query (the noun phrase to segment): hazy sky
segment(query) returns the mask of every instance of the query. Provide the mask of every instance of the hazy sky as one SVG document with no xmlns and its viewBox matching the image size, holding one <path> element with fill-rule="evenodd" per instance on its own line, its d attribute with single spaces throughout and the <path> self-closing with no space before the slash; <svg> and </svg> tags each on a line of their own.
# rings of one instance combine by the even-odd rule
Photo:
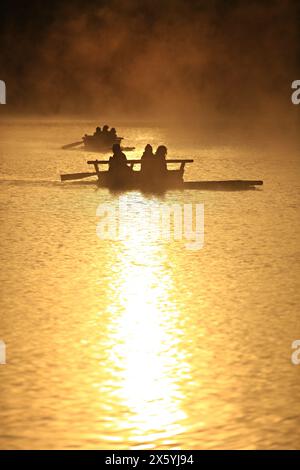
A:
<svg viewBox="0 0 300 470">
<path fill-rule="evenodd" d="M 90 115 L 105 112 L 116 112 L 123 116 L 184 116 L 188 120 L 196 117 L 203 121 L 223 115 L 233 117 L 269 115 L 279 112 L 289 106 L 290 82 L 299 76 L 299 2 L 291 0 L 277 0 L 268 2 L 232 0 L 195 1 L 179 0 L 113 0 L 109 1 L 53 0 L 47 5 L 45 1 L 11 1 L 1 3 L 1 39 L 0 79 L 5 80 L 7 87 L 7 109 L 23 113 L 29 112 Z"/>
</svg>

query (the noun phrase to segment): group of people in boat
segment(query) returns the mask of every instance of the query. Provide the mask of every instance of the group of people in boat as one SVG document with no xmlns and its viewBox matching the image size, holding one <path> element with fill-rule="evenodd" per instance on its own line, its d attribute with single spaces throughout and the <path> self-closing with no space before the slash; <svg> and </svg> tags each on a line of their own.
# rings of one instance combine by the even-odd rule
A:
<svg viewBox="0 0 300 470">
<path fill-rule="evenodd" d="M 144 150 L 143 154 L 141 158 L 141 174 L 151 178 L 159 175 L 163 175 L 167 170 L 166 155 L 167 157 L 167 147 L 161 144 L 154 153 L 153 148 L 150 144 L 147 144 Z M 120 178 L 124 178 L 129 177 L 133 170 L 132 166 L 123 152 L 119 144 L 114 144 L 112 148 L 113 152 L 113 156 L 109 160 L 109 172 L 116 176 Z"/>
<path fill-rule="evenodd" d="M 97 139 L 104 141 L 108 141 L 113 142 L 117 139 L 117 133 L 115 128 L 111 128 L 110 130 L 108 125 L 104 125 L 102 129 L 98 126 L 95 131 L 93 135 L 94 138 Z"/>
</svg>

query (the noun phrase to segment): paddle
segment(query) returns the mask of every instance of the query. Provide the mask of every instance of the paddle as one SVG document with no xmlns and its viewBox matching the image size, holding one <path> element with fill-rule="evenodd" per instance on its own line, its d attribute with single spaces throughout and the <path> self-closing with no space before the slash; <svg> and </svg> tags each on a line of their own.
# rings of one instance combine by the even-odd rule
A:
<svg viewBox="0 0 300 470">
<path fill-rule="evenodd" d="M 95 172 L 86 172 L 84 173 L 66 174 L 64 174 L 60 175 L 61 179 L 61 181 L 71 180 L 75 180 L 82 179 L 93 176 L 95 176 L 98 174 Z"/>
<path fill-rule="evenodd" d="M 74 142 L 66 145 L 62 146 L 62 150 L 63 148 L 64 150 L 72 148 L 79 145 L 83 143 L 82 139 L 81 141 Z"/>
</svg>

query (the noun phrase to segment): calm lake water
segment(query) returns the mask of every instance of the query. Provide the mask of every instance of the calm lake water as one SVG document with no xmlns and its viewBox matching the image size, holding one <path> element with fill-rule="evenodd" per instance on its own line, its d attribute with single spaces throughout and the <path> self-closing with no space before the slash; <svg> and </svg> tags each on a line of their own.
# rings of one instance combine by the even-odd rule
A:
<svg viewBox="0 0 300 470">
<path fill-rule="evenodd" d="M 300 448 L 300 366 L 291 365 L 292 342 L 300 337 L 300 226 L 299 211 L 300 177 L 299 148 L 296 144 L 274 148 L 267 143 L 241 145 L 239 140 L 219 138 L 215 143 L 195 138 L 186 139 L 179 134 L 171 135 L 169 130 L 148 126 L 119 126 L 120 135 L 126 136 L 125 145 L 135 145 L 138 151 L 127 154 L 131 158 L 138 157 L 146 142 L 169 145 L 169 157 L 192 157 L 196 162 L 186 170 L 186 180 L 245 178 L 265 180 L 263 189 L 252 191 L 171 191 L 163 195 L 144 195 L 137 191 L 117 195 L 89 184 L 60 184 L 59 173 L 86 171 L 86 160 L 97 155 L 79 150 L 63 151 L 61 145 L 74 141 L 97 125 L 93 122 L 2 121 L 0 132 L 1 269 L 0 338 L 7 344 L 7 365 L 0 366 L 0 448 L 131 449 Z M 173 204 L 205 204 L 205 246 L 196 252 L 186 249 L 186 240 L 150 240 L 145 219 L 133 217 L 137 208 Z M 104 203 L 115 204 L 124 197 L 133 212 L 126 222 L 134 228 L 127 240 L 100 240 L 96 233 L 98 205 Z"/>
</svg>

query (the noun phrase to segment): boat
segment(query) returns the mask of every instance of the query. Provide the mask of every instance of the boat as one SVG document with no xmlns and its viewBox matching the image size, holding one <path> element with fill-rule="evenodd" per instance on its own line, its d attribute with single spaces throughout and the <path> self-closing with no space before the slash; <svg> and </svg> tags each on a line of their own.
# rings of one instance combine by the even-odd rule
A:
<svg viewBox="0 0 300 470">
<path fill-rule="evenodd" d="M 140 160 L 128 160 L 128 166 L 129 170 L 126 176 L 117 175 L 117 176 L 106 170 L 100 171 L 100 165 L 106 166 L 109 165 L 109 160 L 91 160 L 86 163 L 94 167 L 94 171 L 90 172 L 67 174 L 61 174 L 61 182 L 79 180 L 86 178 L 96 177 L 97 186 L 111 189 L 126 190 L 137 189 L 150 192 L 163 191 L 171 189 L 226 190 L 232 190 L 253 189 L 257 186 L 263 185 L 263 181 L 259 180 L 233 180 L 199 181 L 184 181 L 183 177 L 186 164 L 193 163 L 193 159 L 170 159 L 166 160 L 166 164 L 180 164 L 179 169 L 175 170 L 167 169 L 160 179 L 155 178 L 151 178 L 140 171 L 134 171 L 134 166 L 142 164 Z"/>
<path fill-rule="evenodd" d="M 115 144 L 120 144 L 123 139 L 123 137 L 116 137 L 115 139 L 111 139 L 109 136 L 85 135 L 82 140 L 85 150 L 93 151 L 97 151 L 101 152 L 102 151 L 111 150 L 112 146 Z"/>
<path fill-rule="evenodd" d="M 86 150 L 94 152 L 103 152 L 110 151 L 114 144 L 120 144 L 123 138 L 119 137 L 113 139 L 106 137 L 90 135 L 84 135 L 82 140 L 78 141 L 68 144 L 62 146 L 62 150 L 70 150 L 76 148 L 81 150 Z M 134 147 L 127 147 L 122 149 L 124 151 L 129 151 L 134 150 Z"/>
<path fill-rule="evenodd" d="M 110 151 L 114 144 L 120 144 L 124 137 L 119 137 L 115 134 L 111 135 L 110 133 L 104 133 L 100 131 L 96 132 L 92 135 L 85 134 L 80 141 L 73 142 L 62 146 L 62 150 L 68 150 L 73 149 L 76 147 L 85 150 L 95 152 L 103 152 Z M 131 151 L 135 149 L 135 147 L 122 147 L 122 151 Z"/>
</svg>

